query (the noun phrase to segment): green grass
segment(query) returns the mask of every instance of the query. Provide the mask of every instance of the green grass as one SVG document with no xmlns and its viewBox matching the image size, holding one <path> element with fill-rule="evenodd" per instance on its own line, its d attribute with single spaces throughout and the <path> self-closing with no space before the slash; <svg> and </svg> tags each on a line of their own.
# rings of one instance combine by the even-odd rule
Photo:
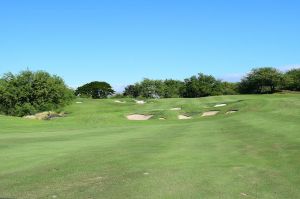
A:
<svg viewBox="0 0 300 199">
<path fill-rule="evenodd" d="M 150 100 L 144 105 L 137 105 L 128 98 L 126 104 L 116 104 L 113 99 L 99 100 L 78 99 L 82 104 L 74 103 L 65 109 L 69 116 L 48 121 L 36 121 L 19 118 L 0 116 L 0 198 L 18 198 L 22 199 L 47 198 L 75 199 L 102 198 L 198 198 L 234 199 L 239 198 L 260 198 L 269 199 L 300 198 L 300 94 L 278 94 L 276 95 L 261 95 L 221 96 L 196 99 L 172 99 Z M 152 120 L 145 121 L 127 121 L 125 116 L 132 113 L 155 114 Z M 219 115 L 203 118 L 201 113 L 208 110 L 220 110 Z M 177 120 L 177 114 L 187 114 L 193 116 L 193 120 Z M 226 107 L 212 108 L 216 103 L 228 103 Z M 227 110 L 238 109 L 237 113 L 226 115 Z M 182 111 L 169 111 L 175 107 L 181 107 Z M 168 120 L 157 120 L 163 116 Z"/>
</svg>

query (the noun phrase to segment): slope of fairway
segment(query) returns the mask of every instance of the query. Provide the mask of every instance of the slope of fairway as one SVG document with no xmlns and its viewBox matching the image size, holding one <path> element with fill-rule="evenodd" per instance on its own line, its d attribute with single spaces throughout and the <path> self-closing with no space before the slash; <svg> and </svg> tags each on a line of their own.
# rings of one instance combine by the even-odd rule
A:
<svg viewBox="0 0 300 199">
<path fill-rule="evenodd" d="M 276 95 L 261 95 L 221 96 L 196 99 L 172 99 L 150 100 L 143 104 L 136 104 L 133 100 L 125 99 L 126 103 L 116 103 L 114 99 L 100 100 L 76 99 L 82 103 L 74 103 L 66 108 L 67 116 L 47 121 L 31 120 L 4 116 L 0 116 L 0 198 L 18 198 L 22 199 L 49 198 L 73 199 L 80 198 L 164 198 L 224 198 L 228 199 L 239 198 L 300 198 L 300 94 L 278 94 Z M 128 121 L 126 116 L 132 114 L 145 114 L 154 115 L 151 119 L 144 121 Z M 216 116 L 200 117 L 204 111 L 219 111 Z M 191 120 L 177 120 L 179 114 L 191 116 Z M 239 110 L 231 114 L 225 113 L 232 110 Z M 223 103 L 227 106 L 213 107 Z M 181 109 L 170 110 L 177 107 Z"/>
</svg>

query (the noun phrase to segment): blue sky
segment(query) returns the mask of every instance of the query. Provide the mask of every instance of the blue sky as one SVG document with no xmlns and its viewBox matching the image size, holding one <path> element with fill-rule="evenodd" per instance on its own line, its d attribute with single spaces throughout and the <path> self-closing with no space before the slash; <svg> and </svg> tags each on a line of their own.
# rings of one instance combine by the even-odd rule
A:
<svg viewBox="0 0 300 199">
<path fill-rule="evenodd" d="M 68 85 L 75 87 L 87 82 L 95 80 L 109 81 L 118 91 L 125 85 L 138 81 L 145 77 L 163 79 L 167 78 L 180 79 L 202 72 L 230 81 L 236 81 L 253 67 L 272 66 L 282 69 L 300 66 L 300 1 L 284 0 L 193 0 L 64 0 L 50 0 L 46 1 L 35 0 L 17 1 L 13 0 L 5 1 L 0 1 L 0 74 L 10 71 L 15 73 L 28 68 L 32 70 L 44 70 L 63 77 Z"/>
</svg>

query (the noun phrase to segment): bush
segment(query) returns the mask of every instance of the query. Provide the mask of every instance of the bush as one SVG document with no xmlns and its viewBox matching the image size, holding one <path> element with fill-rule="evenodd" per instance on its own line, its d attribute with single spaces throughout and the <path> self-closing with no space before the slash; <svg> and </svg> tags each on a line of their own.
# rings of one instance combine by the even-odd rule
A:
<svg viewBox="0 0 300 199">
<path fill-rule="evenodd" d="M 213 76 L 209 75 L 206 75 L 202 73 L 199 73 L 198 76 L 192 76 L 191 78 L 185 79 L 184 86 L 181 92 L 181 96 L 184 97 L 190 98 L 201 97 L 216 95 L 221 95 L 222 93 L 222 82 L 218 80 L 216 80 Z"/>
<path fill-rule="evenodd" d="M 166 79 L 163 83 L 163 97 L 166 98 L 176 98 L 180 97 L 180 93 L 183 87 L 184 87 L 184 83 L 183 82 L 178 80 Z"/>
<path fill-rule="evenodd" d="M 140 94 L 140 92 L 139 85 L 137 84 L 133 85 L 128 85 L 125 89 L 123 93 L 124 96 L 129 97 L 137 98 Z"/>
<path fill-rule="evenodd" d="M 4 74 L 0 80 L 0 111 L 5 114 L 15 116 L 22 116 L 27 115 L 34 114 L 38 112 L 54 110 L 61 108 L 66 105 L 70 103 L 74 97 L 73 91 L 70 89 L 68 89 L 64 82 L 60 77 L 56 76 L 51 76 L 48 72 L 40 71 L 34 72 L 27 70 L 15 75 L 11 73 Z"/>
<path fill-rule="evenodd" d="M 147 98 L 159 98 L 163 96 L 163 81 L 161 80 L 153 80 L 145 78 L 143 81 L 138 84 L 139 91 L 140 93 L 140 97 Z"/>
<path fill-rule="evenodd" d="M 137 98 L 137 97 L 148 98 L 163 98 L 180 97 L 180 91 L 184 84 L 182 81 L 169 79 L 164 80 L 154 80 L 145 78 L 140 82 L 133 85 L 128 85 L 123 93 L 124 96 L 132 97 Z"/>
<path fill-rule="evenodd" d="M 224 82 L 221 83 L 222 91 L 222 95 L 234 95 L 238 94 L 238 83 Z"/>
<path fill-rule="evenodd" d="M 296 91 L 300 91 L 300 70 L 299 68 L 297 69 L 292 69 L 285 73 L 284 76 L 285 83 L 284 88 L 288 90 Z"/>
</svg>

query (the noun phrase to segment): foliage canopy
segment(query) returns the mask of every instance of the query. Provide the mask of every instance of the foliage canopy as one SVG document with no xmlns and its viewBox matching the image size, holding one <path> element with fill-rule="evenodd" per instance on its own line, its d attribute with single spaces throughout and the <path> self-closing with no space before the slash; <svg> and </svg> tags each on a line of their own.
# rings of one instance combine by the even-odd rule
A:
<svg viewBox="0 0 300 199">
<path fill-rule="evenodd" d="M 300 91 L 300 68 L 296 69 L 292 69 L 285 73 L 284 77 L 285 83 L 285 84 L 284 88 L 288 90 L 296 91 Z"/>
<path fill-rule="evenodd" d="M 54 110 L 62 107 L 70 103 L 74 96 L 73 91 L 66 86 L 62 78 L 54 75 L 53 76 L 46 72 L 42 71 L 34 72 L 27 70 L 15 75 L 11 73 L 4 74 L 0 80 L 0 111 L 3 113 L 8 115 L 19 116 L 34 114 L 38 112 Z"/>
<path fill-rule="evenodd" d="M 114 94 L 116 92 L 112 89 L 111 85 L 105 82 L 93 81 L 77 88 L 75 92 L 76 95 L 79 95 L 83 97 L 91 97 L 95 99 L 106 98 L 110 95 Z"/>
<path fill-rule="evenodd" d="M 252 69 L 252 71 L 243 78 L 240 84 L 239 88 L 241 93 L 254 93 L 258 94 L 263 93 L 273 93 L 280 88 L 280 84 L 281 86 L 283 81 L 283 76 L 281 72 L 274 68 L 270 67 L 263 67 L 265 68 L 260 68 Z"/>
</svg>

